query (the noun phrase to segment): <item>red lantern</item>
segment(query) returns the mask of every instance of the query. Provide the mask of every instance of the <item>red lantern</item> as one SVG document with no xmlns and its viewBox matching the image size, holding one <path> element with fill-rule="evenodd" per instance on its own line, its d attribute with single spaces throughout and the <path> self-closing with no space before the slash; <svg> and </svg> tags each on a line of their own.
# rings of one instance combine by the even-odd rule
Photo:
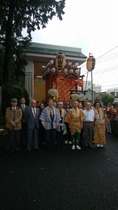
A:
<svg viewBox="0 0 118 210">
<path fill-rule="evenodd" d="M 56 67 L 58 71 L 63 69 L 66 64 L 66 59 L 64 54 L 63 53 L 59 53 L 56 57 Z"/>
<path fill-rule="evenodd" d="M 86 66 L 88 71 L 90 71 L 94 70 L 95 66 L 95 61 L 96 61 L 94 57 L 90 54 L 89 53 L 89 57 L 87 59 Z"/>
</svg>

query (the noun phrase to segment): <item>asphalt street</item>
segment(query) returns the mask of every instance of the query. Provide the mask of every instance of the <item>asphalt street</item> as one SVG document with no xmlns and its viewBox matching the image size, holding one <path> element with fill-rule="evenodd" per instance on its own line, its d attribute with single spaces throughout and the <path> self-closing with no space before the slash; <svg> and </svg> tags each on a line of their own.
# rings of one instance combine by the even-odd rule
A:
<svg viewBox="0 0 118 210">
<path fill-rule="evenodd" d="M 34 151 L 30 153 L 26 153 L 25 149 L 23 149 L 17 154 L 8 154 L 3 142 L 0 151 L 0 210 L 118 210 L 118 139 L 109 134 L 107 137 L 107 143 L 105 148 L 83 149 L 80 151 L 72 151 L 69 145 L 62 148 L 49 151 L 45 149 L 38 151 Z"/>
</svg>

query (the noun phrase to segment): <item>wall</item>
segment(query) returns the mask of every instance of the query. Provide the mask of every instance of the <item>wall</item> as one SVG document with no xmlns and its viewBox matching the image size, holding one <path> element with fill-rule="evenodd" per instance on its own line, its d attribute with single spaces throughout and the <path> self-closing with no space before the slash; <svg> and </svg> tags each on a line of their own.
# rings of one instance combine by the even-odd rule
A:
<svg viewBox="0 0 118 210">
<path fill-rule="evenodd" d="M 37 76 L 42 76 L 43 70 L 42 66 L 45 65 L 44 63 L 40 62 L 34 62 L 34 97 L 36 101 L 41 101 L 45 100 L 45 81 L 42 79 L 38 79 Z"/>
<path fill-rule="evenodd" d="M 32 99 L 34 96 L 34 65 L 33 61 L 28 61 L 28 65 L 26 66 L 25 73 L 25 87 L 29 94 L 29 98 Z"/>
</svg>

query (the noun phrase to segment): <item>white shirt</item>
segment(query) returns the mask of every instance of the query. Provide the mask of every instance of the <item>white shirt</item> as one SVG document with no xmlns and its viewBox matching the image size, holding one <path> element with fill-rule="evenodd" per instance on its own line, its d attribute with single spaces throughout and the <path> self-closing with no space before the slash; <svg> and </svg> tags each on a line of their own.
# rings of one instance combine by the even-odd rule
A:
<svg viewBox="0 0 118 210">
<path fill-rule="evenodd" d="M 36 107 L 33 108 L 32 106 L 32 111 L 34 118 L 36 115 Z"/>
<path fill-rule="evenodd" d="M 25 109 L 25 104 L 21 104 L 22 109 Z"/>
<path fill-rule="evenodd" d="M 12 110 L 15 111 L 16 111 L 16 107 L 12 107 Z"/>
<path fill-rule="evenodd" d="M 82 112 L 84 112 L 85 118 L 86 121 L 93 122 L 95 118 L 95 114 L 93 109 L 88 110 L 86 109 Z"/>
</svg>

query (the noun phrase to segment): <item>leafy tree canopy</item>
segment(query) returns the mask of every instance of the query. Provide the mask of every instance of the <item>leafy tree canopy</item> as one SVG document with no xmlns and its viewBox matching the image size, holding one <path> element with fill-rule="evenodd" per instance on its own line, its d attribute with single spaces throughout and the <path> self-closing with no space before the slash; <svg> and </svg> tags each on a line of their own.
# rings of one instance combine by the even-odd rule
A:
<svg viewBox="0 0 118 210">
<path fill-rule="evenodd" d="M 0 62 L 0 70 L 3 75 L 3 78 L 0 78 L 2 82 L 7 84 L 9 82 L 11 73 L 13 70 L 16 77 L 17 79 L 18 75 L 18 71 L 21 75 L 24 68 L 24 65 L 26 65 L 25 59 L 23 56 L 23 51 L 28 45 L 31 40 L 31 32 L 41 28 L 42 27 L 44 28 L 50 19 L 51 20 L 54 16 L 58 15 L 56 16 L 61 20 L 64 13 L 65 1 L 66 0 L 0 0 L 0 58 L 2 55 L 3 59 Z M 23 29 L 25 29 L 27 33 L 25 36 L 23 33 Z"/>
<path fill-rule="evenodd" d="M 109 102 L 113 102 L 114 101 L 114 97 L 113 96 L 106 93 L 107 94 L 103 94 L 101 97 L 101 101 L 103 102 L 104 106 L 107 106 Z"/>
<path fill-rule="evenodd" d="M 0 22 L 2 35 L 4 35 L 6 32 L 7 28 L 7 24 L 9 20 L 10 16 L 11 18 L 12 30 L 12 34 L 15 33 L 16 35 L 16 37 L 22 37 L 22 29 L 27 29 L 28 36 L 31 38 L 31 32 L 37 30 L 35 29 L 40 29 L 41 25 L 44 28 L 48 22 L 48 20 L 53 18 L 53 16 L 57 15 L 57 17 L 61 20 L 62 20 L 62 16 L 64 13 L 63 9 L 65 5 L 65 0 L 55 1 L 57 0 L 1 0 L 0 7 Z"/>
</svg>

